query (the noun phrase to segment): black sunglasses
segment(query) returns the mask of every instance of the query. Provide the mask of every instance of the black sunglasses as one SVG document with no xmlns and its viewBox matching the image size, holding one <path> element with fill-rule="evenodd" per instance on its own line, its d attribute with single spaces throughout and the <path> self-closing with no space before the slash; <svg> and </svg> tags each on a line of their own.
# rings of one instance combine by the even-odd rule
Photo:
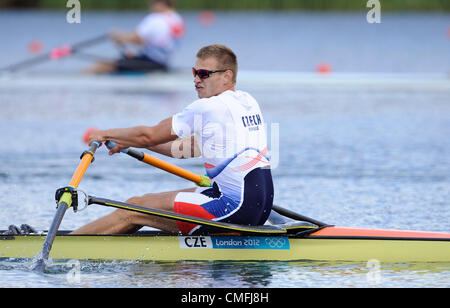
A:
<svg viewBox="0 0 450 308">
<path fill-rule="evenodd" d="M 219 72 L 224 72 L 228 70 L 229 69 L 219 70 L 211 70 L 201 69 L 197 70 L 194 68 L 192 68 L 192 72 L 194 77 L 198 76 L 200 79 L 204 79 L 209 78 L 211 74 Z"/>
</svg>

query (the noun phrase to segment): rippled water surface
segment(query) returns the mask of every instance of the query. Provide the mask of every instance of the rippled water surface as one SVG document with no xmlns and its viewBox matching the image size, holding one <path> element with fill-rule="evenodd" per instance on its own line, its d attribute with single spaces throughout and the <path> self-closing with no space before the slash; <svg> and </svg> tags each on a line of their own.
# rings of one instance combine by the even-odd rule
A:
<svg viewBox="0 0 450 308">
<path fill-rule="evenodd" d="M 147 263 L 130 261 L 126 262 L 82 262 L 78 264 L 80 271 L 80 276 L 71 275 L 71 271 L 76 267 L 71 263 L 61 262 L 52 264 L 45 274 L 34 273 L 30 269 L 31 263 L 27 261 L 15 260 L 0 260 L 0 282 L 3 287 L 68 287 L 133 288 L 137 287 L 158 288 L 246 288 L 309 288 L 313 287 L 340 288 L 344 287 L 355 288 L 387 287 L 392 288 L 424 288 L 436 288 L 449 287 L 450 269 L 450 264 L 446 263 L 434 264 L 391 264 L 383 265 L 376 273 L 364 263 L 322 262 L 297 261 L 291 262 L 191 262 L 187 261 L 173 262 L 157 262 Z"/>
<path fill-rule="evenodd" d="M 370 90 L 328 90 L 313 88 L 307 90 L 251 91 L 261 106 L 265 118 L 279 142 L 271 143 L 276 203 L 306 215 L 331 224 L 353 227 L 408 229 L 450 232 L 450 104 L 448 92 Z M 67 185 L 85 147 L 80 138 L 86 129 L 93 126 L 105 128 L 155 124 L 160 120 L 177 112 L 196 98 L 193 92 L 150 93 L 56 90 L 50 88 L 41 90 L 1 91 L 0 97 L 0 228 L 5 228 L 10 224 L 28 223 L 38 229 L 48 229 L 55 212 L 54 193 L 56 188 Z M 37 275 L 29 271 L 30 261 L 2 259 L 0 263 L 0 287 L 246 287 L 450 287 L 450 264 L 381 264 L 379 275 L 375 277 L 366 263 L 300 262 L 188 262 L 164 263 L 121 262 L 80 262 L 80 281 L 74 283 L 67 275 L 71 269 L 64 262 L 53 264 L 46 275 Z M 269 16 L 250 14 L 249 18 L 257 31 L 283 29 L 287 33 L 295 23 L 306 18 L 322 36 L 312 36 L 313 28 L 302 29 L 305 39 L 294 36 L 294 45 L 303 47 L 302 62 L 297 61 L 291 45 L 284 45 L 285 36 L 268 37 L 275 41 L 255 50 L 255 43 L 245 45 L 246 32 L 225 36 L 224 40 L 239 47 L 244 68 L 267 69 L 262 63 L 276 64 L 273 55 L 277 46 L 285 53 L 280 62 L 281 69 L 289 69 L 288 60 L 292 61 L 294 69 L 309 69 L 306 58 L 311 58 L 314 63 L 320 58 L 341 59 L 336 66 L 348 71 L 421 71 L 442 72 L 450 69 L 445 29 L 442 15 L 388 15 L 385 20 L 404 27 L 415 25 L 406 37 L 396 27 L 394 32 L 384 23 L 377 32 L 363 25 L 358 31 L 354 26 L 360 16 L 306 14 L 281 16 L 277 13 Z M 179 189 L 191 186 L 184 181 L 121 155 L 110 157 L 102 147 L 79 187 L 93 195 L 120 200 L 145 193 Z M 112 210 L 91 205 L 84 213 L 67 212 L 60 229 L 74 229 Z M 192 39 L 174 61 L 180 65 L 193 59 L 189 56 L 205 39 L 204 35 L 194 40 L 194 30 L 189 34 Z M 27 15 L 32 22 L 48 27 L 55 13 Z M 179 161 L 167 159 L 195 172 L 203 172 L 200 160 Z M 225 35 L 223 28 L 197 29 L 194 16 L 186 15 L 193 29 L 201 34 L 211 31 Z M 20 56 L 20 44 L 32 36 L 22 32 L 7 48 L 15 48 Z M 11 22 L 15 12 L 1 12 L 0 33 Z M 226 24 L 246 20 L 242 14 L 221 16 L 220 22 Z M 122 24 L 132 25 L 140 15 L 126 14 L 120 19 Z M 348 56 L 349 46 L 341 41 L 354 42 L 354 49 L 367 53 Z M 11 53 L 7 57 L 2 45 L 0 53 L 0 63 L 12 62 Z M 96 19 L 101 30 L 107 27 L 105 14 Z M 385 43 L 371 45 L 362 38 L 370 32 L 373 40 Z M 378 55 L 378 65 L 365 63 L 369 55 Z M 328 47 L 312 53 L 306 46 L 320 46 L 321 42 Z M 45 36 L 58 37 L 58 29 L 48 29 Z M 327 32 L 339 28 L 339 41 Z M 427 46 L 434 46 L 436 53 L 429 51 Z M 273 24 L 267 23 L 267 17 L 272 17 Z M 412 59 L 411 53 L 423 56 Z M 423 40 L 431 44 L 417 44 Z"/>
</svg>

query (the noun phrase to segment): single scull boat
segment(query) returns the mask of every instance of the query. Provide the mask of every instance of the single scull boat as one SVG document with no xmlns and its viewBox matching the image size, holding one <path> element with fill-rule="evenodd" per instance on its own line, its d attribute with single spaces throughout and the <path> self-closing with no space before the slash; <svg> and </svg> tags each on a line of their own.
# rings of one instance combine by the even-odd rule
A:
<svg viewBox="0 0 450 308">
<path fill-rule="evenodd" d="M 186 236 L 176 235 L 155 231 L 142 231 L 132 235 L 70 235 L 68 231 L 61 231 L 57 233 L 51 253 L 52 259 L 127 260 L 160 261 L 203 260 L 211 261 L 220 260 L 280 260 L 284 261 L 299 260 L 354 261 L 366 262 L 373 259 L 383 262 L 450 262 L 450 234 L 446 233 L 419 232 L 331 227 L 326 227 L 311 233 L 303 231 L 298 234 L 275 235 L 218 235 Z M 34 234 L 30 235 L 0 235 L 0 258 L 33 258 L 40 252 L 45 238 L 45 234 Z"/>
<path fill-rule="evenodd" d="M 77 187 L 93 158 L 99 144 L 94 142 L 89 150 L 82 154 L 81 161 L 68 186 L 57 190 L 55 198 L 59 206 L 49 231 L 22 235 L 6 234 L 0 231 L 0 258 L 38 258 L 36 270 L 44 272 L 46 262 L 50 256 L 54 259 L 126 260 L 176 261 L 181 260 L 279 260 L 368 261 L 374 259 L 380 262 L 450 262 L 450 233 L 385 230 L 335 227 L 293 212 L 287 209 L 274 205 L 269 220 L 272 225 L 256 226 L 238 225 L 214 221 L 92 196 L 84 198 L 86 205 L 94 204 L 138 212 L 150 215 L 207 226 L 210 233 L 193 236 L 186 236 L 155 231 L 147 231 L 129 235 L 74 235 L 67 231 L 57 231 L 67 209 L 72 208 L 77 211 L 80 196 Z M 124 149 L 122 152 L 138 160 L 194 182 L 198 185 L 209 186 L 209 179 L 155 158 L 148 154 L 131 149 Z M 114 147 L 112 142 L 107 146 Z"/>
</svg>

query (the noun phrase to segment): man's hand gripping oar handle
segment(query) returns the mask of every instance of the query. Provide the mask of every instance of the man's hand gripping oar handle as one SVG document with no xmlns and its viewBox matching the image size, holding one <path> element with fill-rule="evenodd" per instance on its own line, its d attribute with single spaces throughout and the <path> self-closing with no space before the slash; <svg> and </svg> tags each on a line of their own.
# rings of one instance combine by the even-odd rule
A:
<svg viewBox="0 0 450 308">
<path fill-rule="evenodd" d="M 201 187 L 211 187 L 211 182 L 207 176 L 199 175 L 179 167 L 169 163 L 145 153 L 135 150 L 127 148 L 120 151 L 143 162 L 178 176 L 193 182 L 197 185 Z M 114 142 L 110 141 L 106 141 L 106 147 L 113 148 L 117 146 Z"/>
</svg>

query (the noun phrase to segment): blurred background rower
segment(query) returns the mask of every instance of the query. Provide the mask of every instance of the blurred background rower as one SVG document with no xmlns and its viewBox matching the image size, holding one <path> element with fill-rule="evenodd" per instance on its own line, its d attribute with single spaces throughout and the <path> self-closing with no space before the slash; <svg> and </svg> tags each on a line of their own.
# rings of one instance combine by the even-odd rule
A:
<svg viewBox="0 0 450 308">
<path fill-rule="evenodd" d="M 153 0 L 149 2 L 151 13 L 141 21 L 133 32 L 112 31 L 109 36 L 119 47 L 122 51 L 122 58 L 114 61 L 99 61 L 93 66 L 87 69 L 86 72 L 96 74 L 118 73 L 125 72 L 136 72 L 167 71 L 169 60 L 179 40 L 184 36 L 185 26 L 183 19 L 175 10 L 174 4 L 172 0 Z M 133 45 L 137 47 L 137 52 L 129 48 Z"/>
</svg>

